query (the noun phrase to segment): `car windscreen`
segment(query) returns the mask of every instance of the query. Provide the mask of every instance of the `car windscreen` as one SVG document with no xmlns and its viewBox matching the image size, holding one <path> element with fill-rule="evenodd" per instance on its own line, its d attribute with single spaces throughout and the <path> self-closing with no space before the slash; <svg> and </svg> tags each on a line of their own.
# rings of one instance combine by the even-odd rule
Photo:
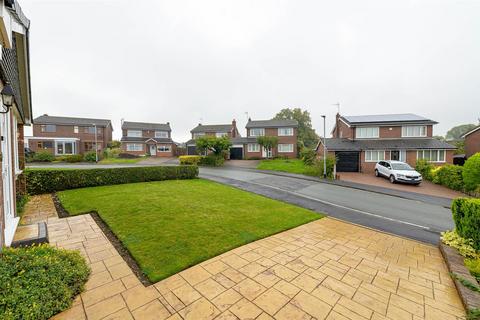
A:
<svg viewBox="0 0 480 320">
<path fill-rule="evenodd" d="M 391 164 L 394 170 L 413 170 L 413 168 L 407 164 L 405 163 L 393 163 Z"/>
</svg>

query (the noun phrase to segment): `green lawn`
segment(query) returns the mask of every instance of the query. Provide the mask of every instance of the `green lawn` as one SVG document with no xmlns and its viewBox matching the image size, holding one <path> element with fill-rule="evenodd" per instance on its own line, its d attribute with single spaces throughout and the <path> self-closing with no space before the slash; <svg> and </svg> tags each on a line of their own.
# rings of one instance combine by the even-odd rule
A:
<svg viewBox="0 0 480 320">
<path fill-rule="evenodd" d="M 73 215 L 96 210 L 130 252 L 150 280 L 156 282 L 191 266 L 239 246 L 253 241 L 303 224 L 323 217 L 309 210 L 202 179 L 178 180 L 97 187 L 64 191 L 57 194 L 65 208 Z"/>
<path fill-rule="evenodd" d="M 302 160 L 298 159 L 273 159 L 271 160 L 262 160 L 258 165 L 256 169 L 277 171 L 293 173 L 297 174 L 314 175 L 313 171 L 311 167 L 305 165 Z"/>
<path fill-rule="evenodd" d="M 106 158 L 101 160 L 97 163 L 102 164 L 133 164 L 138 162 L 144 159 L 145 158 L 135 158 L 131 159 L 117 158 Z"/>
</svg>

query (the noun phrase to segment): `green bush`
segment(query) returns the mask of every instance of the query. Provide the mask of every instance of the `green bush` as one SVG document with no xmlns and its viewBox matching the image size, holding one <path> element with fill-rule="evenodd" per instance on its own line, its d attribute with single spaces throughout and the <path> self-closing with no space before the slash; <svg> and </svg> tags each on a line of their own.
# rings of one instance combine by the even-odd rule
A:
<svg viewBox="0 0 480 320">
<path fill-rule="evenodd" d="M 97 158 L 96 152 L 92 151 L 87 153 L 84 156 L 84 160 L 88 162 L 96 162 Z M 99 158 L 98 160 L 100 160 Z"/>
<path fill-rule="evenodd" d="M 315 161 L 317 155 L 315 150 L 308 148 L 302 148 L 300 152 L 300 157 L 304 164 L 307 165 L 313 165 Z"/>
<path fill-rule="evenodd" d="M 202 157 L 201 158 L 199 164 L 199 165 L 204 166 L 210 166 L 214 167 L 223 166 L 225 160 L 223 156 L 221 155 L 209 154 L 209 155 Z"/>
<path fill-rule="evenodd" d="M 453 219 L 455 223 L 457 233 L 464 238 L 473 240 L 472 246 L 477 250 L 480 250 L 480 199 L 468 198 L 456 198 L 452 203 L 452 209 Z"/>
<path fill-rule="evenodd" d="M 468 158 L 463 167 L 463 179 L 466 191 L 476 191 L 480 189 L 480 153 L 477 153 L 472 156 Z"/>
<path fill-rule="evenodd" d="M 82 162 L 83 160 L 83 155 L 79 154 L 75 155 L 70 155 L 64 156 L 63 160 L 70 163 Z"/>
<path fill-rule="evenodd" d="M 477 282 L 479 282 L 480 284 L 480 258 L 476 259 L 465 259 L 465 264 L 468 269 L 472 275 L 473 276 L 476 278 Z"/>
<path fill-rule="evenodd" d="M 47 151 L 41 151 L 36 153 L 35 153 L 32 158 L 33 162 L 51 162 L 55 160 L 55 156 L 50 153 Z"/>
<path fill-rule="evenodd" d="M 314 176 L 323 177 L 324 171 L 324 164 L 323 157 L 315 160 L 312 166 L 309 166 L 306 171 L 306 174 Z M 336 162 L 336 158 L 332 156 L 327 156 L 326 161 L 326 168 L 327 178 L 332 179 L 334 178 L 334 170 Z"/>
<path fill-rule="evenodd" d="M 103 157 L 108 159 L 109 158 L 118 158 L 120 153 L 121 153 L 121 149 L 119 148 L 105 148 L 103 152 Z"/>
<path fill-rule="evenodd" d="M 459 190 L 459 191 L 464 189 L 463 177 L 462 176 L 463 167 L 457 165 L 453 165 L 447 164 L 433 171 L 435 172 L 433 179 L 434 183 L 443 185 L 451 189 L 455 190 Z"/>
<path fill-rule="evenodd" d="M 25 170 L 27 185 L 27 192 L 32 195 L 49 193 L 64 190 L 79 188 L 130 183 L 181 179 L 191 179 L 198 176 L 198 168 L 195 166 L 154 166 L 150 167 L 131 167 L 109 168 L 79 169 L 66 170 L 58 169 L 43 169 Z"/>
<path fill-rule="evenodd" d="M 426 160 L 420 159 L 421 160 L 417 160 L 415 170 L 418 172 L 422 175 L 423 179 L 431 181 L 433 178 L 433 174 L 432 172 L 434 168 L 434 166 Z"/>
<path fill-rule="evenodd" d="M 198 165 L 201 160 L 202 156 L 196 155 L 183 155 L 185 156 L 180 156 L 179 159 L 181 165 Z"/>
<path fill-rule="evenodd" d="M 4 248 L 0 255 L 0 312 L 2 319 L 47 319 L 71 306 L 73 298 L 83 290 L 84 285 L 88 278 L 90 270 L 84 259 L 78 252 L 59 249 L 54 248 L 48 245 L 42 245 L 23 248 Z"/>
</svg>

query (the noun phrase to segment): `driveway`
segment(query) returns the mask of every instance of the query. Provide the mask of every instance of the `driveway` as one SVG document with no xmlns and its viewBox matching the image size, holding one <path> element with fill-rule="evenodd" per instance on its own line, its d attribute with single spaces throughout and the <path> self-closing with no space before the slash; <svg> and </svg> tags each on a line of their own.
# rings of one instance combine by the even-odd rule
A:
<svg viewBox="0 0 480 320">
<path fill-rule="evenodd" d="M 396 183 L 395 184 L 391 184 L 388 179 L 377 177 L 373 174 L 362 173 L 352 172 L 344 172 L 340 173 L 340 180 L 375 186 L 389 189 L 393 189 L 403 191 L 420 193 L 422 194 L 453 199 L 459 197 L 465 197 L 466 195 L 460 192 L 452 190 L 443 186 L 435 184 L 431 182 L 427 181 L 423 181 L 420 185 L 416 186 Z"/>
<path fill-rule="evenodd" d="M 255 169 L 258 165 L 260 161 L 261 160 L 229 160 L 225 162 L 225 167 L 240 168 L 242 168 Z"/>
<path fill-rule="evenodd" d="M 200 168 L 200 177 L 226 184 L 245 190 L 314 210 L 318 212 L 324 212 L 333 217 L 398 235 L 435 244 L 439 242 L 439 232 L 454 228 L 451 212 L 443 203 L 437 203 L 435 198 L 424 195 L 415 199 L 410 199 L 337 185 L 318 182 L 292 177 L 273 175 L 251 170 L 244 170 L 228 168 Z"/>
</svg>

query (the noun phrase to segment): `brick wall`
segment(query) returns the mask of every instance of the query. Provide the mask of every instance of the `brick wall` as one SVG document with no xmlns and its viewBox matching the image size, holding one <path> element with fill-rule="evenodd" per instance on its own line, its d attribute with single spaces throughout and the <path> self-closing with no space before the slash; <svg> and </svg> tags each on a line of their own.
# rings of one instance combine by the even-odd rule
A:
<svg viewBox="0 0 480 320">
<path fill-rule="evenodd" d="M 480 130 L 478 130 L 468 135 L 465 139 L 465 148 L 466 158 L 470 157 L 476 153 L 480 152 Z"/>
<path fill-rule="evenodd" d="M 278 152 L 278 147 L 272 148 L 272 156 L 274 157 L 279 156 L 291 158 L 297 158 L 297 128 L 294 128 L 294 132 L 293 136 L 278 136 L 278 128 L 265 128 L 265 136 L 271 136 L 278 137 L 278 144 L 293 144 L 293 152 Z M 249 145 L 245 144 L 244 149 L 245 156 L 247 159 L 253 157 L 262 157 L 262 151 L 258 152 L 248 152 L 248 146 Z M 250 129 L 247 129 L 247 136 L 250 136 Z"/>
</svg>

